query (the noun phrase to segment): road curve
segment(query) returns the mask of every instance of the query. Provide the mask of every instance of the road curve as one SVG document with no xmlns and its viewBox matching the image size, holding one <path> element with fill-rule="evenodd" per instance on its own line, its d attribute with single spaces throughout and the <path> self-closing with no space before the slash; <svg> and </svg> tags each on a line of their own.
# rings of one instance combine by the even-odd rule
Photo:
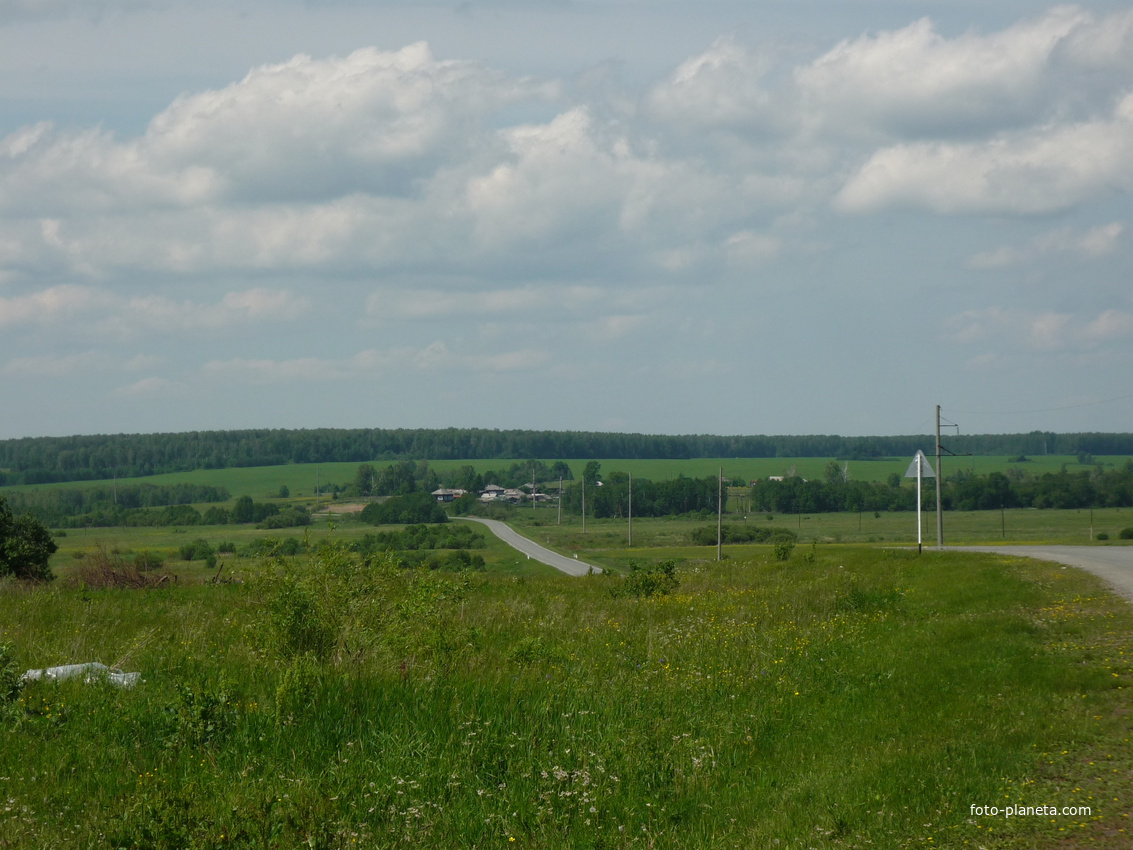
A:
<svg viewBox="0 0 1133 850">
<path fill-rule="evenodd" d="M 1053 545 L 1018 545 L 1014 546 L 946 546 L 944 551 L 974 551 L 1025 557 L 1053 561 L 1086 570 L 1102 578 L 1120 595 L 1133 603 L 1133 547 Z"/>
<path fill-rule="evenodd" d="M 582 576 L 592 572 L 596 574 L 602 572 L 601 568 L 576 559 L 567 557 L 552 551 L 519 534 L 501 521 L 472 517 L 459 517 L 457 518 L 481 523 L 485 525 L 501 540 L 527 556 L 573 576 Z"/>
</svg>

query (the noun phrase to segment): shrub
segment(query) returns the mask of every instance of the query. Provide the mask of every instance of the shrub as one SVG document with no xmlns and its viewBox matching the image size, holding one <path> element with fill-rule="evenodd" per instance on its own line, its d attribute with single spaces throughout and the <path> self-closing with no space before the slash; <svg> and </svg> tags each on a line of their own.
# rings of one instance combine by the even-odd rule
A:
<svg viewBox="0 0 1133 850">
<path fill-rule="evenodd" d="M 201 560 L 208 560 L 210 556 L 214 555 L 215 551 L 211 545 L 204 539 L 199 538 L 189 543 L 183 544 L 179 549 L 179 555 L 181 559 L 186 561 Z"/>
<path fill-rule="evenodd" d="M 1096 534 L 1096 540 L 1101 541 L 1105 541 L 1109 539 L 1108 533 L 1104 532 L 1100 532 Z"/>
<path fill-rule="evenodd" d="M 723 543 L 729 544 L 744 543 L 764 543 L 780 538 L 797 539 L 797 535 L 788 529 L 779 527 L 771 527 L 742 524 L 724 524 L 721 528 Z M 690 535 L 690 541 L 695 545 L 715 545 L 717 541 L 717 526 L 702 526 L 691 530 Z"/>
<path fill-rule="evenodd" d="M 794 537 L 781 537 L 776 538 L 773 542 L 773 549 L 776 561 L 785 561 L 789 560 L 796 544 Z"/>
<path fill-rule="evenodd" d="M 19 669 L 14 658 L 13 650 L 10 644 L 0 644 L 0 711 L 3 711 L 5 705 L 15 702 L 23 689 L 24 683 Z"/>
<path fill-rule="evenodd" d="M 679 586 L 680 582 L 675 574 L 676 562 L 669 560 L 648 566 L 643 566 L 635 560 L 630 562 L 631 572 L 611 593 L 614 597 L 624 597 L 647 598 L 667 595 Z"/>
<path fill-rule="evenodd" d="M 164 567 L 164 559 L 160 553 L 149 550 L 141 550 L 135 554 L 133 564 L 134 568 L 140 572 L 150 571 Z"/>
<path fill-rule="evenodd" d="M 295 575 L 278 576 L 274 592 L 267 601 L 268 623 L 275 649 L 285 657 L 308 654 L 318 659 L 326 659 L 337 644 L 340 625 L 328 600 L 321 598 L 315 589 L 304 583 Z"/>
<path fill-rule="evenodd" d="M 320 684 L 320 672 L 315 657 L 307 652 L 294 657 L 282 676 L 276 692 L 275 718 L 277 725 L 284 726 L 292 725 L 297 718 L 301 718 L 310 713 L 316 701 Z"/>
<path fill-rule="evenodd" d="M 1118 535 L 1120 539 L 1133 539 L 1133 527 L 1126 527 L 1121 530 Z"/>
</svg>

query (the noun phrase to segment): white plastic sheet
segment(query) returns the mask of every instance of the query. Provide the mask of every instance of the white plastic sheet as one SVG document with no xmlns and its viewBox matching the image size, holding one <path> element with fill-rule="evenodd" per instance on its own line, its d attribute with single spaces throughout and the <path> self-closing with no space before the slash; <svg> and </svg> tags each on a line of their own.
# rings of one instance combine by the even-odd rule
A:
<svg viewBox="0 0 1133 850">
<path fill-rule="evenodd" d="M 25 681 L 59 681 L 82 676 L 85 683 L 106 681 L 119 687 L 129 688 L 134 686 L 140 678 L 140 672 L 123 673 L 98 662 L 88 662 L 26 671 L 21 678 Z"/>
</svg>

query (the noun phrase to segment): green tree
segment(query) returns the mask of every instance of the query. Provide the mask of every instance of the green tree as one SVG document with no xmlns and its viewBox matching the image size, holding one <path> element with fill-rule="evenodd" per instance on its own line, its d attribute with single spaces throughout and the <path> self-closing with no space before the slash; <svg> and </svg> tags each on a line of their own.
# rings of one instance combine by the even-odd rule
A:
<svg viewBox="0 0 1133 850">
<path fill-rule="evenodd" d="M 233 523 L 249 523 L 254 521 L 254 506 L 252 497 L 245 495 L 237 498 L 231 512 L 230 516 Z"/>
<path fill-rule="evenodd" d="M 26 513 L 18 517 L 14 516 L 4 498 L 0 497 L 0 577 L 8 575 L 21 579 L 48 581 L 54 578 L 48 563 L 49 557 L 58 549 L 49 531 L 30 514 Z"/>
<path fill-rule="evenodd" d="M 373 496 L 378 474 L 374 466 L 368 463 L 359 465 L 351 488 L 356 495 L 361 496 Z"/>
<path fill-rule="evenodd" d="M 585 466 L 583 474 L 583 478 L 588 486 L 594 486 L 601 476 L 600 473 L 601 463 L 595 460 L 590 460 Z"/>
</svg>

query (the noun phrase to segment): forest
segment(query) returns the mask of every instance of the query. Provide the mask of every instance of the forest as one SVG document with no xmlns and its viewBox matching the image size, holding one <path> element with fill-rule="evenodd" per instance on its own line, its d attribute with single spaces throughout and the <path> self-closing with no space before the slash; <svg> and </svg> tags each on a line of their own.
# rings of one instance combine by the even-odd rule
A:
<svg viewBox="0 0 1133 850">
<path fill-rule="evenodd" d="M 833 435 L 770 436 L 660 435 L 603 432 L 512 430 L 465 428 L 435 429 L 267 429 L 0 439 L 0 486 L 137 477 L 190 470 L 306 463 L 516 458 L 563 458 L 680 459 L 714 457 L 833 457 L 845 460 L 909 456 L 936 439 L 927 435 L 846 437 Z M 1133 455 L 1133 433 L 1093 433 L 1059 434 L 1035 431 L 1025 434 L 951 436 L 951 449 L 977 455 L 1055 454 Z"/>
</svg>

